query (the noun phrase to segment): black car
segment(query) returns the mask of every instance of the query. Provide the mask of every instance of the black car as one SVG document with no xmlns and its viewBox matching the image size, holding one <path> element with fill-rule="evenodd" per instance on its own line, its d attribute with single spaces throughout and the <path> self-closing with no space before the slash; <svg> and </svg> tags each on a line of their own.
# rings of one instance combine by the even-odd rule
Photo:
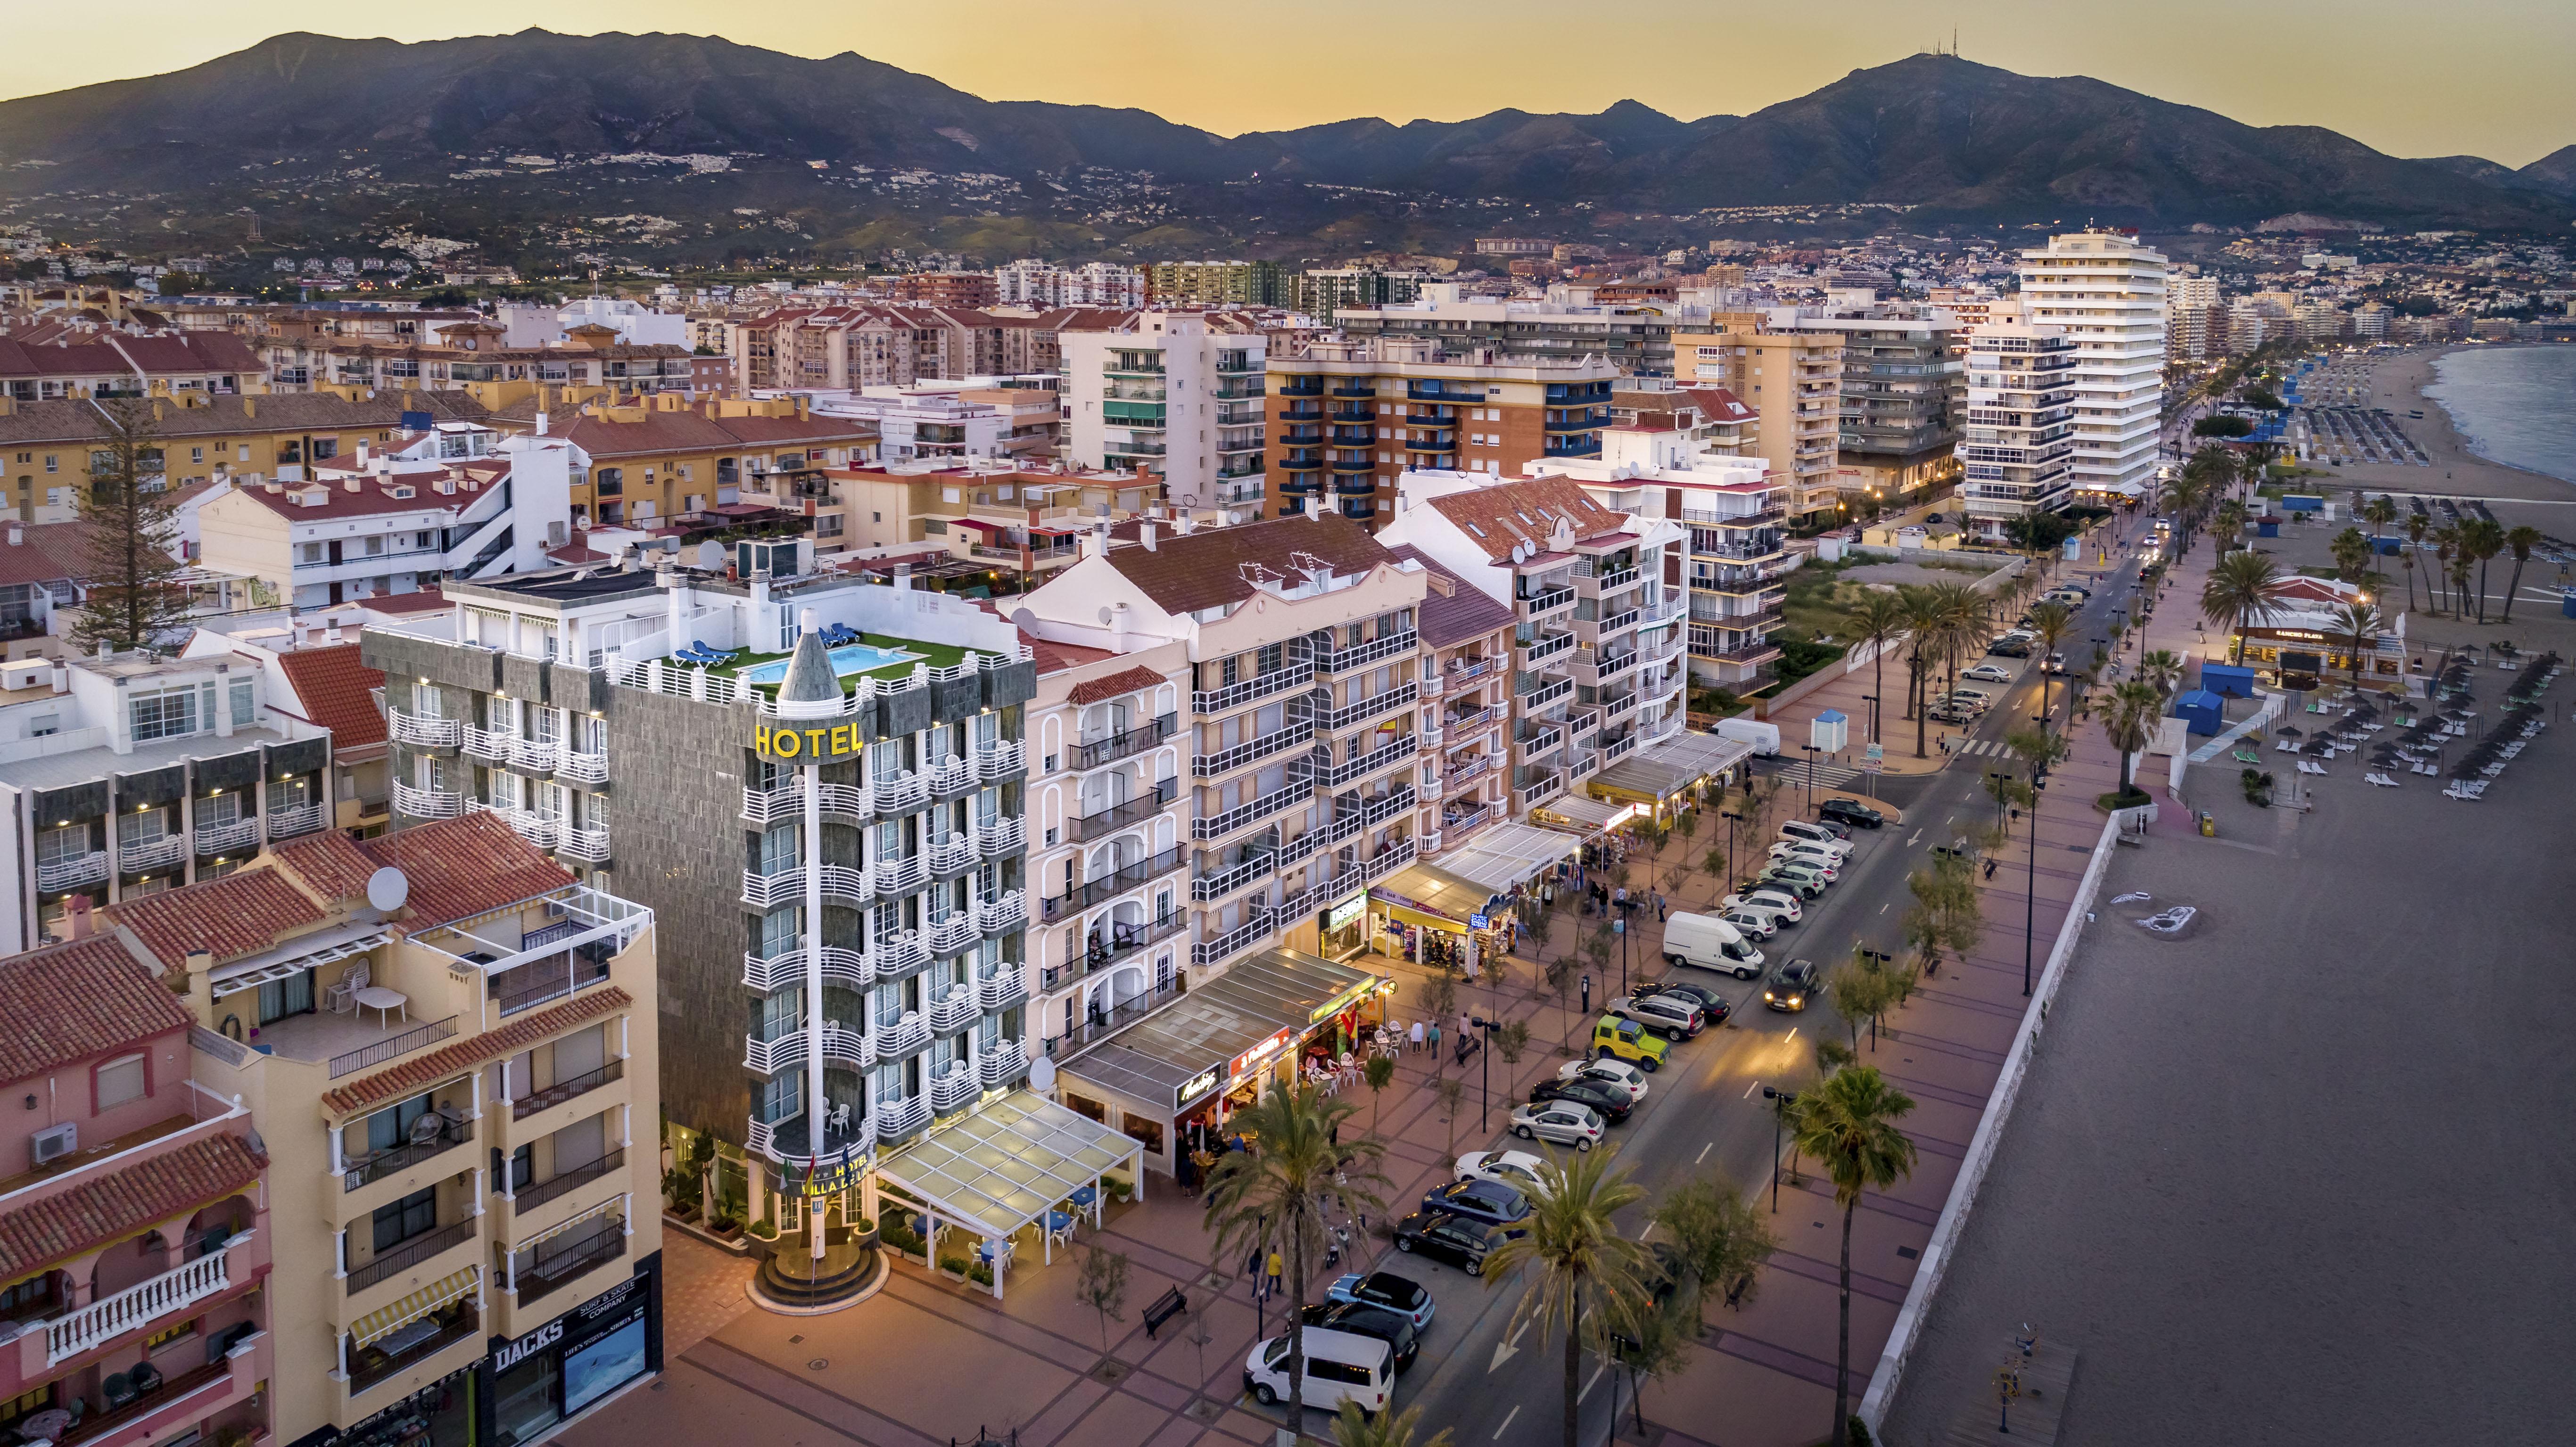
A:
<svg viewBox="0 0 2576 1447">
<path fill-rule="evenodd" d="M 1354 1302 L 1329 1301 L 1309 1304 L 1302 1309 L 1301 1320 L 1304 1326 L 1344 1331 L 1385 1341 L 1393 1350 L 1393 1369 L 1400 1373 L 1415 1360 L 1419 1349 L 1419 1333 L 1404 1315 L 1382 1308 Z"/>
<path fill-rule="evenodd" d="M 1505 1243 L 1506 1237 L 1501 1228 L 1440 1213 L 1416 1212 L 1395 1223 L 1394 1241 L 1398 1251 L 1427 1255 L 1452 1261 L 1472 1276 L 1482 1276 L 1485 1259 Z"/>
<path fill-rule="evenodd" d="M 2004 640 L 2000 639 L 1989 643 L 1985 650 L 1988 655 L 2015 658 L 2027 658 L 2031 652 L 2030 646 L 2026 643 L 2015 640 Z"/>
<path fill-rule="evenodd" d="M 1712 1027 L 1723 1024 L 1730 1012 L 1730 1004 L 1705 985 L 1683 981 L 1668 982 L 1639 984 L 1632 993 L 1638 996 L 1661 994 L 1688 998 L 1701 1009 L 1708 1026 Z"/>
<path fill-rule="evenodd" d="M 1425 1212 L 1443 1212 L 1506 1228 L 1508 1234 L 1523 1234 L 1512 1229 L 1530 1214 L 1531 1207 L 1525 1196 L 1516 1188 L 1498 1181 L 1478 1179 L 1452 1183 L 1427 1193 L 1421 1204 Z"/>
<path fill-rule="evenodd" d="M 1820 818 L 1846 825 L 1876 830 L 1885 824 L 1885 815 L 1879 811 L 1851 800 L 1841 799 L 1829 799 L 1819 806 L 1817 811 Z"/>
<path fill-rule="evenodd" d="M 1818 969 L 1811 960 L 1796 959 L 1779 966 L 1764 984 L 1763 999 L 1767 1007 L 1776 1011 L 1803 1011 L 1816 993 L 1818 985 Z"/>
<path fill-rule="evenodd" d="M 1533 1087 L 1528 1098 L 1533 1103 L 1560 1099 L 1590 1106 L 1611 1123 L 1623 1122 L 1631 1112 L 1632 1104 L 1623 1092 L 1587 1079 L 1578 1078 L 1573 1080 L 1545 1079 Z"/>
</svg>

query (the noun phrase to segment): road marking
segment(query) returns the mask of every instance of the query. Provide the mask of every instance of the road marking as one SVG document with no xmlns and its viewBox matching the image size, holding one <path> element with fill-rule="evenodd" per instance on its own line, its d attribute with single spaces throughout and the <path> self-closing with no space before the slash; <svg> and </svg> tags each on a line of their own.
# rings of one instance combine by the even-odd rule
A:
<svg viewBox="0 0 2576 1447">
<path fill-rule="evenodd" d="M 1489 1368 L 1489 1374 L 1497 1369 L 1518 1352 L 1517 1343 L 1529 1328 L 1530 1322 L 1526 1322 L 1506 1340 L 1498 1344 Z"/>
<path fill-rule="evenodd" d="M 1597 1366 L 1591 1377 L 1587 1379 L 1577 1396 L 1576 1400 L 1579 1404 L 1584 1399 L 1606 1370 L 1606 1366 Z"/>
<path fill-rule="evenodd" d="M 1521 1407 L 1515 1405 L 1494 1434 L 1494 1440 L 1501 1440 L 1510 1427 Z"/>
<path fill-rule="evenodd" d="M 1798 1032 L 1798 1027 L 1793 1027 L 1786 1039 L 1793 1040 Z"/>
<path fill-rule="evenodd" d="M 1695 1159 L 1694 1166 L 1704 1163 L 1706 1156 L 1713 1147 L 1713 1141 L 1704 1145 L 1702 1150 Z M 1750 1093 L 1748 1089 L 1748 1098 Z"/>
<path fill-rule="evenodd" d="M 1747 1091 L 1739 1099 L 1749 1099 L 1761 1082 L 1757 1080 L 1748 1084 Z"/>
<path fill-rule="evenodd" d="M 1922 836 L 1922 829 L 1918 828 L 1918 830 L 1908 839 L 1905 847 L 1911 848 Z"/>
<path fill-rule="evenodd" d="M 1879 913 L 1883 915 L 1886 911 L 1888 907 L 1888 903 L 1883 903 Z"/>
</svg>

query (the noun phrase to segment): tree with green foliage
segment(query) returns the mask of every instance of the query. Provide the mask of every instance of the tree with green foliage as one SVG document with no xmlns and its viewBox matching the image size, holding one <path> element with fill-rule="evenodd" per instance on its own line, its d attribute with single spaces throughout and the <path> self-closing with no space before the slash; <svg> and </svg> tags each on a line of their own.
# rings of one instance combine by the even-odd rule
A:
<svg viewBox="0 0 2576 1447">
<path fill-rule="evenodd" d="M 1832 1436 L 1833 1447 L 1846 1447 L 1849 1442 L 1851 1251 L 1853 1217 L 1863 1194 L 1873 1188 L 1885 1191 L 1910 1176 L 1916 1157 L 1915 1146 L 1896 1123 L 1914 1109 L 1915 1101 L 1889 1085 L 1874 1067 L 1851 1066 L 1802 1091 L 1791 1113 L 1797 1147 L 1816 1158 L 1834 1184 L 1836 1202 L 1843 1214 L 1841 1237 L 1839 1351 Z M 1573 1447 L 1571 1406 L 1569 1402 L 1568 1447 Z"/>
<path fill-rule="evenodd" d="M 2365 643 L 2372 643 L 2385 628 L 2387 622 L 2376 605 L 2365 599 L 2335 606 L 2329 613 L 2329 623 L 2333 631 L 2346 639 L 2350 681 L 2353 687 L 2358 688 Z"/>
<path fill-rule="evenodd" d="M 2236 630 L 2234 660 L 2241 665 L 2244 641 L 2242 630 L 2258 617 L 2266 615 L 2282 580 L 2277 564 L 2268 554 L 2247 550 L 2230 554 L 2215 565 L 2204 583 L 2200 601 L 2203 617 L 2212 624 Z"/>
<path fill-rule="evenodd" d="M 1109 1251 L 1095 1243 L 1085 1249 L 1079 1268 L 1076 1286 L 1076 1298 L 1081 1305 L 1094 1309 L 1098 1317 L 1104 1355 L 1110 1350 L 1106 1327 L 1111 1320 L 1124 1321 L 1123 1308 L 1128 1288 L 1131 1261 L 1125 1254 Z"/>
<path fill-rule="evenodd" d="M 1391 1056 L 1380 1054 L 1371 1056 L 1363 1067 L 1363 1079 L 1372 1096 L 1373 1112 L 1372 1134 L 1380 1133 L 1382 1126 L 1382 1092 L 1393 1082 L 1396 1072 L 1396 1064 Z"/>
<path fill-rule="evenodd" d="M 2466 556 L 2474 560 L 2477 572 L 2476 622 L 2486 623 L 2485 610 L 2488 593 L 2488 564 L 2507 549 L 2507 531 L 2501 523 L 2491 517 L 2470 518 L 2462 527 L 2462 543 Z"/>
<path fill-rule="evenodd" d="M 1895 592 L 1872 590 L 1846 614 L 1838 634 L 1853 646 L 1872 648 L 1873 694 L 1882 701 L 1879 709 L 1872 710 L 1870 743 L 1882 743 L 1878 716 L 1883 713 L 1883 667 L 1885 650 L 1904 634 L 1908 626 L 1908 611 L 1904 600 Z"/>
<path fill-rule="evenodd" d="M 1625 1171 L 1609 1172 L 1616 1147 L 1566 1156 L 1551 1150 L 1541 1168 L 1530 1214 L 1519 1224 L 1524 1231 L 1487 1257 L 1482 1269 L 1489 1289 L 1516 1275 L 1523 1276 L 1523 1290 L 1505 1334 L 1509 1337 L 1534 1324 L 1544 1336 L 1561 1336 L 1563 1348 L 1563 1447 L 1580 1447 L 1578 1414 L 1580 1360 L 1584 1347 L 1605 1351 L 1609 1326 L 1647 1294 L 1648 1253 L 1640 1243 L 1621 1234 L 1615 1214 L 1647 1194 Z"/>
<path fill-rule="evenodd" d="M 1718 1172 L 1691 1177 L 1673 1188 L 1655 1207 L 1651 1218 L 1670 1240 L 1682 1279 L 1676 1283 L 1675 1300 L 1688 1302 L 1693 1328 L 1701 1326 L 1707 1300 L 1717 1296 L 1731 1306 L 1749 1305 L 1758 1295 L 1757 1273 L 1778 1246 L 1765 1215 Z"/>
<path fill-rule="evenodd" d="M 2059 651 L 2063 642 L 2073 631 L 2075 624 L 2075 612 L 2063 602 L 2044 601 L 2029 609 L 2030 627 L 2042 665 L 2043 697 L 2042 716 L 2051 713 L 2049 698 L 2051 678 L 2045 666 L 2048 656 Z"/>
<path fill-rule="evenodd" d="M 184 627 L 193 607 L 192 593 L 183 581 L 176 497 L 167 486 L 163 450 L 156 444 L 155 400 L 97 399 L 86 405 L 105 425 L 107 436 L 90 452 L 88 485 L 75 490 L 87 594 L 65 637 L 73 653 L 94 654 L 104 645 L 122 653 L 157 646 Z"/>
<path fill-rule="evenodd" d="M 2129 797 L 2139 793 L 2134 782 L 2134 757 L 2148 745 L 2162 710 L 2163 698 L 2152 687 L 2135 681 L 2114 685 L 2101 719 L 2106 736 L 2120 754 L 2120 796 Z"/>
<path fill-rule="evenodd" d="M 2500 621 L 2509 623 L 2524 567 L 2537 547 L 2546 539 L 2537 528 L 2527 525 L 2517 525 L 2507 532 L 2503 541 L 2515 560 Z"/>
</svg>

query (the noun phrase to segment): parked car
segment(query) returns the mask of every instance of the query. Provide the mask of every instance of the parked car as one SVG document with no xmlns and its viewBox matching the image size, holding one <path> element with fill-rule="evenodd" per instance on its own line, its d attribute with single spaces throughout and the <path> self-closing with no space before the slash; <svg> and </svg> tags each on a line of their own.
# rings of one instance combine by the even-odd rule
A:
<svg viewBox="0 0 2576 1447">
<path fill-rule="evenodd" d="M 1500 1227 L 1421 1209 L 1396 1223 L 1396 1249 L 1454 1262 L 1474 1278 L 1484 1274 L 1484 1258 L 1502 1250 L 1504 1235 Z"/>
<path fill-rule="evenodd" d="M 1988 655 L 2016 658 L 2027 658 L 2032 651 L 2030 639 L 2024 637 L 2008 635 L 1989 642 L 1985 651 Z"/>
<path fill-rule="evenodd" d="M 1780 841 L 1770 846 L 1767 852 L 1769 858 L 1776 861 L 1803 863 L 1825 875 L 1829 882 L 1838 877 L 1842 856 L 1833 850 L 1804 841 Z"/>
<path fill-rule="evenodd" d="M 1555 1100 L 1515 1106 L 1508 1122 L 1513 1134 L 1523 1139 L 1543 1139 L 1552 1143 L 1571 1146 L 1578 1151 L 1588 1151 L 1601 1140 L 1606 1128 L 1603 1118 L 1587 1106 L 1574 1101 Z"/>
<path fill-rule="evenodd" d="M 1697 1004 L 1710 1028 L 1723 1024 L 1731 1012 L 1731 1004 L 1712 989 L 1702 984 L 1684 980 L 1669 980 L 1661 982 L 1645 982 L 1637 985 L 1631 993 L 1638 996 L 1660 995 L 1686 998 Z"/>
<path fill-rule="evenodd" d="M 1563 1063 L 1558 1072 L 1559 1080 L 1586 1079 L 1607 1087 L 1624 1091 L 1632 1103 L 1646 1097 L 1649 1086 L 1645 1073 L 1636 1066 L 1615 1059 L 1580 1058 Z"/>
<path fill-rule="evenodd" d="M 1980 663 L 1963 670 L 1959 676 L 1963 679 L 1997 683 L 2010 683 L 2015 677 L 2014 672 L 1998 664 Z"/>
<path fill-rule="evenodd" d="M 1752 909 L 1767 910 L 1778 916 L 1783 923 L 1794 924 L 1802 920 L 1803 910 L 1799 897 L 1792 891 L 1757 884 L 1741 893 L 1727 895 L 1721 902 L 1721 909 Z"/>
<path fill-rule="evenodd" d="M 1992 700 L 1991 695 L 1979 690 L 1962 688 L 1953 690 L 1944 697 L 1943 702 L 1967 708 L 1973 711 L 1982 712 L 1991 706 Z"/>
<path fill-rule="evenodd" d="M 1624 1092 L 1609 1086 L 1585 1080 L 1561 1080 L 1550 1078 L 1539 1081 L 1530 1089 L 1529 1100 L 1533 1104 L 1561 1100 L 1587 1106 L 1613 1124 L 1624 1121 L 1633 1108 Z"/>
<path fill-rule="evenodd" d="M 1476 1180 L 1451 1183 L 1428 1192 L 1422 1200 L 1421 1209 L 1426 1212 L 1442 1212 L 1491 1225 L 1504 1227 L 1508 1234 L 1523 1234 L 1511 1229 L 1529 1216 L 1531 1209 L 1527 1196 L 1510 1185 L 1488 1180 Z"/>
<path fill-rule="evenodd" d="M 1666 995 L 1630 995 L 1614 999 L 1608 1007 L 1610 1013 L 1637 1020 L 1663 1032 L 1668 1040 L 1678 1041 L 1696 1037 L 1706 1026 L 1705 1016 L 1693 1002 Z"/>
<path fill-rule="evenodd" d="M 1436 1312 L 1436 1301 L 1425 1287 L 1409 1278 L 1382 1270 L 1373 1272 L 1344 1274 L 1332 1283 L 1327 1292 L 1328 1300 L 1354 1302 L 1382 1307 L 1404 1316 L 1417 1330 L 1427 1327 Z"/>
<path fill-rule="evenodd" d="M 1785 821 L 1780 830 L 1782 837 L 1811 839 L 1817 842 L 1851 845 L 1852 841 L 1849 827 L 1832 821 L 1793 820 Z"/>
<path fill-rule="evenodd" d="M 1783 921 L 1779 915 L 1770 911 L 1751 907 L 1741 907 L 1723 912 L 1717 916 L 1747 938 L 1754 940 L 1768 940 L 1776 934 Z"/>
<path fill-rule="evenodd" d="M 1301 1312 L 1301 1321 L 1307 1328 L 1337 1331 L 1384 1341 L 1392 1349 L 1394 1370 L 1399 1373 L 1409 1367 L 1418 1356 L 1420 1333 L 1403 1315 L 1380 1307 L 1351 1302 L 1328 1302 L 1308 1303 Z"/>
<path fill-rule="evenodd" d="M 1935 722 L 1962 725 L 1974 724 L 1978 715 L 1975 710 L 1944 701 L 1928 707 L 1925 712 L 1925 718 Z"/>
<path fill-rule="evenodd" d="M 1784 823 L 1772 845 L 1801 845 L 1824 851 L 1837 861 L 1850 855 L 1857 847 L 1852 841 L 1828 828 L 1802 820 L 1789 820 Z"/>
<path fill-rule="evenodd" d="M 1880 811 L 1851 800 L 1830 798 L 1817 808 L 1821 819 L 1861 828 L 1878 829 L 1886 822 L 1886 816 Z"/>
<path fill-rule="evenodd" d="M 1507 1150 L 1487 1150 L 1461 1155 L 1456 1164 L 1456 1179 L 1498 1181 L 1529 1195 L 1540 1181 L 1543 1160 L 1526 1152 Z M 1579 1061 L 1574 1063 L 1588 1066 L 1596 1062 Z"/>
<path fill-rule="evenodd" d="M 1806 900 L 1819 897 L 1831 882 L 1823 873 L 1811 867 L 1791 861 L 1775 861 L 1758 876 L 1759 883 L 1793 890 Z"/>
<path fill-rule="evenodd" d="M 1596 1022 L 1591 1041 L 1592 1053 L 1597 1058 L 1614 1058 L 1632 1062 L 1648 1073 L 1660 1070 L 1669 1049 L 1668 1042 L 1647 1032 L 1643 1026 L 1632 1020 L 1604 1017 Z"/>
<path fill-rule="evenodd" d="M 1393 1348 L 1382 1339 L 1329 1330 L 1300 1332 L 1306 1375 L 1294 1387 L 1305 1406 L 1337 1411 L 1345 1400 L 1357 1403 L 1365 1415 L 1383 1411 L 1391 1397 L 1394 1373 Z M 1244 1365 L 1245 1387 L 1265 1406 L 1275 1405 L 1293 1390 L 1288 1373 L 1290 1340 L 1284 1335 L 1256 1342 Z"/>
<path fill-rule="evenodd" d="M 1818 972 L 1813 962 L 1805 959 L 1794 959 L 1779 967 L 1764 985 L 1763 998 L 1767 1007 L 1776 1011 L 1801 1012 L 1817 988 Z"/>
</svg>

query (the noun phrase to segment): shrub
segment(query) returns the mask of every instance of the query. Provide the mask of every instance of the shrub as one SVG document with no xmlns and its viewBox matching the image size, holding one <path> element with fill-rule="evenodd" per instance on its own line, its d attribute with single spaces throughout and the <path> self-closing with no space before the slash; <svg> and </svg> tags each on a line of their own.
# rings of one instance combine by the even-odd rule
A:
<svg viewBox="0 0 2576 1447">
<path fill-rule="evenodd" d="M 883 1225 L 881 1232 L 881 1241 L 887 1247 L 912 1256 L 926 1256 L 927 1244 L 923 1236 L 905 1225 L 890 1222 Z"/>
<path fill-rule="evenodd" d="M 752 1222 L 746 1229 L 748 1234 L 763 1240 L 775 1240 L 778 1234 L 778 1228 L 775 1222 L 766 1220 Z"/>
<path fill-rule="evenodd" d="M 979 1260 L 967 1264 L 965 1274 L 972 1282 L 989 1287 L 993 1284 L 994 1274 L 991 1268 Z"/>
<path fill-rule="evenodd" d="M 728 1211 L 720 1211 L 708 1219 L 707 1225 L 709 1229 L 719 1234 L 731 1234 L 741 1226 L 740 1219 Z"/>
<path fill-rule="evenodd" d="M 971 1262 L 966 1256 L 948 1256 L 940 1258 L 939 1265 L 942 1270 L 961 1276 L 967 1275 Z"/>
</svg>

